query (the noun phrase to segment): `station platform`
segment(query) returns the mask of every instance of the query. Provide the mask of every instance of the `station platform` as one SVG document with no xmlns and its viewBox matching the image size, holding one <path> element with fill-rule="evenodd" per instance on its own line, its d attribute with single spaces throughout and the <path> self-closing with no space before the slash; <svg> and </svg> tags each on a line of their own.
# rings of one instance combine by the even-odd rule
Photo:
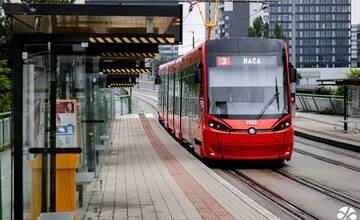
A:
<svg viewBox="0 0 360 220">
<path fill-rule="evenodd" d="M 278 218 L 227 182 L 191 154 L 170 136 L 150 113 L 138 113 L 119 117 L 113 122 L 112 135 L 112 147 L 104 156 L 102 165 L 99 174 L 102 184 L 97 181 L 92 190 L 88 191 L 85 195 L 87 202 L 84 207 L 85 211 L 82 219 L 257 219 L 278 219 Z"/>
<path fill-rule="evenodd" d="M 344 121 L 342 116 L 326 115 L 321 114 L 307 113 L 297 112 L 295 119 L 294 117 L 295 135 L 301 136 L 337 146 L 346 148 L 357 149 L 360 151 L 360 119 L 349 119 L 348 127 L 348 131 L 344 133 Z"/>
</svg>

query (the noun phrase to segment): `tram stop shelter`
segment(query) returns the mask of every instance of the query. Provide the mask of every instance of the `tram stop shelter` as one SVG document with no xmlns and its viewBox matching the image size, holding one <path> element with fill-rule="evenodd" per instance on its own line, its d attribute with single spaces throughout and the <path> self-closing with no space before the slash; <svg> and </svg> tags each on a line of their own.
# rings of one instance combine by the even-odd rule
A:
<svg viewBox="0 0 360 220">
<path fill-rule="evenodd" d="M 145 60 L 158 55 L 158 44 L 180 44 L 182 40 L 182 7 L 177 4 L 124 4 L 120 5 L 58 4 L 9 4 L 4 4 L 4 11 L 11 19 L 12 25 L 10 59 L 12 68 L 13 98 L 13 138 L 12 142 L 13 184 L 13 210 L 9 211 L 13 219 L 45 219 L 48 213 L 61 212 L 76 216 L 82 204 L 81 194 L 84 189 L 82 184 L 95 180 L 97 169 L 96 150 L 105 150 L 110 143 L 109 130 L 114 114 L 114 97 L 118 87 L 130 87 L 136 84 L 136 77 L 151 70 L 145 67 Z"/>
<path fill-rule="evenodd" d="M 343 88 L 343 115 L 344 117 L 342 121 L 344 124 L 343 129 L 344 127 L 344 132 L 348 132 L 348 123 L 352 123 L 354 128 L 356 129 L 360 129 L 360 80 L 358 79 L 324 79 L 322 80 L 317 80 L 320 84 L 322 86 L 342 86 Z"/>
</svg>

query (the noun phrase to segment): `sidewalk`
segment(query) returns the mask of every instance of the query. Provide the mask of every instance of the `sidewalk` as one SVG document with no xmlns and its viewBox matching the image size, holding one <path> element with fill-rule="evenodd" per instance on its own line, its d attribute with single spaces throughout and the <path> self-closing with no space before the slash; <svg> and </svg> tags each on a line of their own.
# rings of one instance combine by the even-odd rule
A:
<svg viewBox="0 0 360 220">
<path fill-rule="evenodd" d="M 96 187 L 86 195 L 89 201 L 83 219 L 219 219 L 277 219 L 276 217 L 225 181 L 188 152 L 167 134 L 153 117 L 153 115 L 140 113 L 119 118 L 114 123 L 113 127 L 112 148 L 105 158 L 105 163 L 100 172 L 100 177 L 103 181 L 102 188 Z"/>
<path fill-rule="evenodd" d="M 343 116 L 324 115 L 320 114 L 308 113 L 303 113 L 297 112 L 294 119 L 295 133 L 296 135 L 301 136 L 325 143 L 330 144 L 337 146 L 354 150 L 360 151 L 360 138 L 359 129 L 354 126 L 358 126 L 358 124 L 354 123 L 356 119 L 349 119 L 353 122 L 348 124 L 348 132 L 344 133 L 343 125 L 344 127 Z M 358 123 L 360 123 L 360 119 L 357 119 Z"/>
</svg>

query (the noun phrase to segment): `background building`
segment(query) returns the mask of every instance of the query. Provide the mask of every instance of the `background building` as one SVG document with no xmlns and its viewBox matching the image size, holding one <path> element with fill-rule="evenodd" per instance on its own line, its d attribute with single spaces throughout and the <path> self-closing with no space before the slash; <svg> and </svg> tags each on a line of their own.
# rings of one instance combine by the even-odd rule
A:
<svg viewBox="0 0 360 220">
<path fill-rule="evenodd" d="M 358 61 L 358 65 L 356 66 L 360 67 L 360 22 L 357 26 L 357 51 Z"/>
<path fill-rule="evenodd" d="M 296 66 L 301 68 L 306 67 L 349 67 L 350 65 L 351 8 L 351 4 L 350 0 L 323 1 L 324 0 L 296 0 Z M 293 42 L 291 42 L 292 10 L 291 0 L 279 0 L 269 2 L 270 28 L 273 31 L 276 21 L 280 24 L 290 48 Z M 291 49 L 288 51 L 291 53 Z"/>
<path fill-rule="evenodd" d="M 358 52 L 359 48 L 358 47 L 358 33 L 360 33 L 359 27 L 360 29 L 360 24 L 357 25 L 353 24 L 351 28 L 351 67 L 358 67 L 358 61 L 359 63 L 358 57 L 359 53 Z"/>
<path fill-rule="evenodd" d="M 267 5 L 262 3 L 235 2 L 227 1 L 229 2 L 219 2 L 219 6 L 218 25 L 214 29 L 212 33 L 212 38 L 222 39 L 225 38 L 231 38 L 246 37 L 248 33 L 247 32 L 249 27 L 253 22 L 256 17 L 261 16 L 265 22 L 269 20 L 269 15 L 267 9 Z M 210 4 L 206 3 L 205 6 L 206 17 L 209 21 L 209 16 L 211 16 L 211 20 L 214 20 L 215 8 L 215 3 Z"/>
<path fill-rule="evenodd" d="M 179 56 L 178 53 L 178 46 L 176 45 L 159 45 L 159 51 L 160 55 L 165 57 L 170 60 L 177 58 Z"/>
</svg>

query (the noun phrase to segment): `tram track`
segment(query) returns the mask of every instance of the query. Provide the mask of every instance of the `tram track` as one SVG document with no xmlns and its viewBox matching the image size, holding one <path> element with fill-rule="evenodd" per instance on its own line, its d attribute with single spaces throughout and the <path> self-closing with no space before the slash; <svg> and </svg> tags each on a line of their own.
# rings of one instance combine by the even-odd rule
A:
<svg viewBox="0 0 360 220">
<path fill-rule="evenodd" d="M 234 178 L 242 183 L 246 185 L 252 190 L 269 200 L 274 203 L 287 212 L 291 215 L 298 219 L 320 219 L 320 218 L 310 213 L 285 199 L 271 190 L 259 183 L 240 171 L 236 170 L 231 170 L 223 169 L 222 171 L 228 175 Z"/>
<path fill-rule="evenodd" d="M 358 172 L 360 172 L 360 167 L 353 166 L 339 161 L 337 160 L 330 159 L 326 157 L 321 156 L 317 154 L 313 154 L 313 153 L 296 148 L 294 148 L 293 151 L 298 153 L 304 155 L 323 161 L 329 163 L 339 166 Z M 324 150 L 331 152 L 340 154 L 344 156 L 350 157 L 354 159 L 359 159 L 359 158 L 353 155 L 346 153 L 335 151 L 336 150 L 325 149 L 321 148 Z M 155 105 L 149 101 L 144 98 L 140 97 L 138 94 L 134 95 L 150 105 L 154 110 L 157 110 L 156 105 Z M 149 98 L 155 102 L 157 101 L 147 96 L 147 98 Z M 303 143 L 304 142 L 299 141 L 296 141 L 296 142 L 305 144 Z M 306 144 L 309 145 L 308 143 L 304 143 Z"/>
<path fill-rule="evenodd" d="M 328 152 L 335 153 L 335 154 L 345 156 L 354 159 L 360 160 L 360 154 L 354 154 L 353 150 L 352 153 L 347 153 L 340 151 L 341 150 L 345 150 L 349 151 L 351 150 L 346 149 L 338 148 L 339 150 L 334 150 L 336 149 L 331 149 L 327 147 L 316 146 L 317 149 L 320 149 Z M 311 146 L 309 147 L 313 147 L 315 146 L 307 142 L 299 140 L 295 140 L 296 143 L 300 143 L 304 145 Z M 317 143 L 321 143 L 321 142 L 310 140 L 312 139 L 308 139 L 304 138 L 305 139 L 309 141 Z M 336 146 L 332 146 L 330 147 L 336 148 Z M 324 144 L 324 143 L 322 144 L 327 145 L 329 144 Z M 302 138 L 304 137 L 300 137 Z"/>
<path fill-rule="evenodd" d="M 325 186 L 308 179 L 288 172 L 282 169 L 272 169 L 272 171 L 277 173 L 303 185 L 313 189 L 335 199 L 339 201 L 347 204 L 355 208 L 360 209 L 360 200 L 353 198 L 342 193 L 336 191 Z"/>
<path fill-rule="evenodd" d="M 281 192 L 275 191 L 262 184 L 257 180 L 253 179 L 252 177 L 237 169 L 230 168 L 228 169 L 219 169 L 225 174 L 246 187 L 250 190 L 256 193 L 296 219 L 322 219 L 322 217 L 308 211 L 312 209 L 304 208 L 306 206 L 295 204 L 293 200 L 281 196 Z M 336 190 L 330 188 L 308 178 L 291 173 L 281 168 L 274 168 L 268 170 L 284 177 L 295 184 L 305 187 L 310 190 L 313 190 L 321 194 L 330 198 L 339 203 L 348 205 L 357 209 L 360 209 L 360 200 L 354 198 Z M 336 165 L 353 171 L 360 172 L 360 168 L 337 160 L 335 160 L 297 148 L 294 148 L 294 152 L 328 163 Z M 134 95 L 149 105 L 156 111 L 156 100 L 148 96 L 142 98 L 140 94 Z M 344 152 L 339 152 L 333 149 L 328 149 L 323 147 L 322 150 L 340 154 L 340 155 L 349 157 L 355 159 L 360 159 L 355 155 Z M 312 146 L 311 144 L 298 141 L 296 142 Z"/>
<path fill-rule="evenodd" d="M 326 157 L 320 156 L 321 155 L 311 153 L 307 151 L 301 150 L 297 148 L 294 148 L 293 151 L 303 155 L 304 155 L 320 160 L 329 163 L 339 166 L 355 171 L 360 172 L 360 168 L 341 162 L 337 160 L 330 159 Z"/>
</svg>

